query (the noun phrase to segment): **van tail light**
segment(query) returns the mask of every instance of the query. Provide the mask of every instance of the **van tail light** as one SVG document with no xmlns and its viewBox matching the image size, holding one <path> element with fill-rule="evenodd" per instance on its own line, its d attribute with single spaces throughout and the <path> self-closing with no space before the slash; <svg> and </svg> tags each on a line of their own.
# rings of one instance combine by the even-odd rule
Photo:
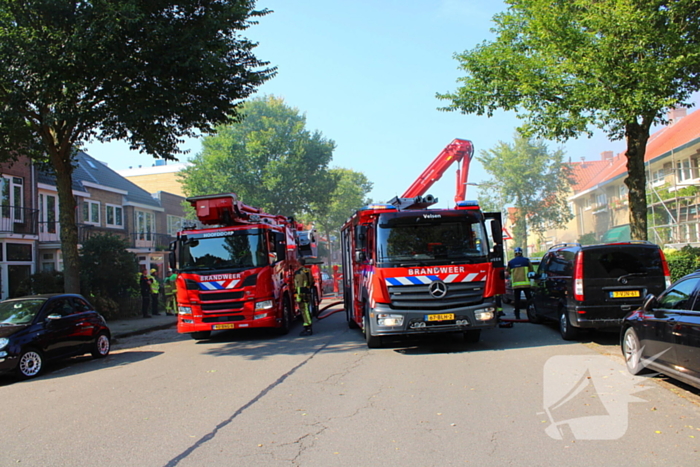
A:
<svg viewBox="0 0 700 467">
<path fill-rule="evenodd" d="M 581 251 L 576 253 L 574 261 L 574 299 L 578 301 L 583 301 L 584 299 L 583 269 L 583 255 Z"/>
<path fill-rule="evenodd" d="M 668 288 L 672 285 L 670 270 L 666 259 L 664 254 L 662 250 L 659 250 L 661 256 L 663 272 L 665 280 L 666 288 Z"/>
</svg>

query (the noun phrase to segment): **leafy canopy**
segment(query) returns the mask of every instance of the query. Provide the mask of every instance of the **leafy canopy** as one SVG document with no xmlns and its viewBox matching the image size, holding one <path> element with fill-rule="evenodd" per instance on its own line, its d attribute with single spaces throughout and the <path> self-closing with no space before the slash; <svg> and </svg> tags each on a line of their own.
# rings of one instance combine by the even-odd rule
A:
<svg viewBox="0 0 700 467">
<path fill-rule="evenodd" d="M 543 140 L 535 141 L 518 133 L 512 144 L 500 142 L 492 149 L 481 151 L 477 158 L 492 178 L 480 185 L 480 196 L 485 194 L 487 200 L 496 199 L 500 201 L 498 209 L 502 209 L 507 205 L 514 205 L 516 220 L 513 234 L 517 245 L 522 247 L 526 245 L 528 230 L 541 235 L 546 229 L 562 227 L 573 217 L 568 206 L 567 200 L 572 180 L 569 166 L 563 163 L 564 152 L 560 149 L 550 152 Z"/>
<path fill-rule="evenodd" d="M 203 142 L 203 151 L 191 161 L 193 165 L 182 171 L 181 178 L 185 193 L 189 196 L 217 193 L 235 192 L 244 203 L 277 214 L 300 216 L 312 212 L 312 205 L 324 205 L 337 185 L 337 176 L 327 169 L 335 146 L 334 142 L 323 137 L 319 131 L 306 130 L 306 118 L 295 108 L 286 105 L 283 99 L 272 96 L 251 99 L 242 106 L 243 119 L 239 122 L 218 127 L 216 135 L 205 138 Z"/>
<path fill-rule="evenodd" d="M 125 140 L 131 148 L 160 158 L 173 159 L 180 152 L 178 145 L 184 137 L 211 132 L 215 125 L 237 118 L 237 106 L 276 71 L 252 54 L 256 44 L 239 35 L 259 18 L 267 14 L 269 10 L 254 10 L 255 0 L 149 0 L 101 0 L 81 1 L 59 0 L 0 0 L 0 162 L 26 156 L 43 163 L 55 172 L 59 199 L 62 251 L 64 255 L 66 292 L 80 291 L 75 209 L 76 203 L 71 190 L 74 154 L 77 148 L 93 138 L 99 141 Z"/>
<path fill-rule="evenodd" d="M 697 0 L 653 1 L 623 0 L 507 0 L 508 10 L 494 17 L 496 39 L 492 42 L 485 41 L 473 49 L 455 56 L 465 73 L 456 92 L 437 95 L 451 103 L 442 109 L 491 116 L 496 109 L 514 110 L 524 122 L 524 131 L 548 139 L 564 140 L 583 134 L 590 135 L 594 126 L 603 129 L 611 139 L 627 138 L 628 180 L 632 233 L 635 238 L 646 239 L 646 216 L 644 158 L 649 131 L 653 123 L 663 122 L 666 111 L 673 106 L 690 106 L 689 96 L 700 89 L 700 11 Z"/>
</svg>

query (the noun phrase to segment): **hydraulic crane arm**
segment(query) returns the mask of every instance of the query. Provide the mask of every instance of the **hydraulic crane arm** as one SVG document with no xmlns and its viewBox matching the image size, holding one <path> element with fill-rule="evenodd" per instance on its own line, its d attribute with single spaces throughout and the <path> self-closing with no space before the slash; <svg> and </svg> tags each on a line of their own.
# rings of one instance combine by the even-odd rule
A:
<svg viewBox="0 0 700 467">
<path fill-rule="evenodd" d="M 474 151 L 471 141 L 460 139 L 454 139 L 433 161 L 405 192 L 401 198 L 414 198 L 422 196 L 435 182 L 439 180 L 448 168 L 455 162 L 461 162 L 461 167 L 458 167 L 456 177 L 456 187 L 455 202 L 464 201 L 466 193 L 466 185 L 469 167 Z"/>
</svg>

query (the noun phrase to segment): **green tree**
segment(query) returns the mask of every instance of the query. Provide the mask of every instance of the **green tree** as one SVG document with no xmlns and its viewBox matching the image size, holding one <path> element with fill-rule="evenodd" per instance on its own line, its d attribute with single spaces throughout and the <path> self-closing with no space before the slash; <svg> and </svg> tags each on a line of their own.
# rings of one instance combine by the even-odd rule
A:
<svg viewBox="0 0 700 467">
<path fill-rule="evenodd" d="M 625 138 L 628 176 L 625 181 L 629 189 L 630 221 L 633 239 L 647 239 L 644 158 L 651 125 L 664 121 L 664 116 L 671 107 L 690 107 L 689 98 L 700 86 L 700 11 L 697 0 L 655 1 L 620 0 L 507 0 L 508 10 L 494 17 L 496 39 L 492 42 L 485 41 L 473 49 L 455 56 L 466 73 L 457 92 L 437 95 L 452 102 L 445 109 L 490 116 L 498 109 L 515 111 L 525 122 L 527 131 L 547 139 L 565 140 L 583 134 L 590 136 L 592 127 L 599 127 L 613 140 Z"/>
<path fill-rule="evenodd" d="M 138 286 L 137 278 L 138 268 L 138 261 L 136 255 L 128 251 L 129 245 L 124 238 L 111 234 L 97 234 L 84 241 L 80 251 L 82 283 L 85 295 L 102 295 L 114 299 L 127 295 L 130 289 L 136 290 Z"/>
<path fill-rule="evenodd" d="M 331 235 L 337 232 L 347 219 L 358 209 L 372 201 L 366 197 L 372 189 L 373 185 L 363 173 L 343 168 L 332 168 L 331 172 L 338 180 L 336 187 L 328 198 L 327 202 L 313 205 L 311 218 L 328 240 L 329 249 L 328 254 L 328 264 L 331 265 L 333 246 L 331 242 Z"/>
<path fill-rule="evenodd" d="M 55 173 L 60 206 L 61 245 L 65 268 L 65 291 L 80 292 L 78 242 L 75 214 L 76 202 L 71 189 L 75 150 L 88 141 L 127 140 L 131 148 L 163 159 L 175 159 L 182 138 L 212 131 L 214 125 L 224 122 L 237 115 L 237 105 L 275 72 L 252 54 L 255 44 L 240 36 L 240 32 L 254 23 L 253 19 L 268 14 L 267 10 L 255 11 L 253 0 L 199 0 L 165 1 L 97 0 L 88 2 L 48 0 L 0 0 L 0 161 L 12 160 L 22 155 L 43 163 Z"/>
<path fill-rule="evenodd" d="M 272 213 L 298 216 L 310 213 L 312 204 L 321 205 L 327 202 L 336 185 L 336 178 L 328 169 L 335 146 L 334 142 L 323 137 L 319 131 L 306 130 L 306 118 L 295 108 L 286 105 L 283 99 L 272 96 L 250 99 L 242 107 L 243 119 L 239 122 L 218 127 L 216 135 L 206 137 L 203 142 L 203 150 L 191 161 L 193 165 L 183 170 L 180 176 L 185 193 L 190 196 L 218 193 L 235 192 L 244 203 Z"/>
<path fill-rule="evenodd" d="M 500 209 L 507 205 L 513 205 L 515 220 L 512 232 L 517 246 L 526 247 L 528 231 L 541 234 L 547 229 L 561 227 L 573 217 L 568 206 L 566 199 L 570 191 L 571 176 L 569 166 L 563 163 L 564 152 L 560 149 L 550 153 L 544 141 L 536 141 L 518 134 L 512 145 L 501 141 L 492 149 L 481 151 L 477 158 L 492 178 L 484 183 L 480 184 L 480 191 L 487 200 L 495 198 L 501 201 Z"/>
</svg>

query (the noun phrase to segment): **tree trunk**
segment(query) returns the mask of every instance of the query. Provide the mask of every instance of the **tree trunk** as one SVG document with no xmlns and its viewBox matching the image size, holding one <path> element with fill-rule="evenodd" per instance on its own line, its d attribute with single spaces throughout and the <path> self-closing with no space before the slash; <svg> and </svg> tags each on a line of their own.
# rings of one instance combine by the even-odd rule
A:
<svg viewBox="0 0 700 467">
<path fill-rule="evenodd" d="M 76 221 L 76 201 L 72 193 L 72 168 L 71 147 L 56 153 L 51 153 L 49 157 L 56 174 L 56 183 L 59 201 L 59 211 L 60 233 L 64 270 L 64 292 L 69 293 L 80 293 L 80 278 L 78 244 L 78 235 Z"/>
<path fill-rule="evenodd" d="M 627 145 L 627 169 L 628 175 L 624 182 L 629 190 L 628 196 L 629 204 L 629 221 L 631 229 L 631 240 L 647 240 L 647 211 L 646 188 L 646 177 L 644 163 L 647 142 L 649 138 L 649 132 L 651 119 L 643 118 L 641 124 L 636 122 L 627 124 L 625 130 Z"/>
<path fill-rule="evenodd" d="M 328 266 L 330 269 L 332 265 L 333 249 L 329 230 L 326 230 L 326 235 L 328 247 Z M 328 273 L 331 274 L 333 273 Z"/>
</svg>

